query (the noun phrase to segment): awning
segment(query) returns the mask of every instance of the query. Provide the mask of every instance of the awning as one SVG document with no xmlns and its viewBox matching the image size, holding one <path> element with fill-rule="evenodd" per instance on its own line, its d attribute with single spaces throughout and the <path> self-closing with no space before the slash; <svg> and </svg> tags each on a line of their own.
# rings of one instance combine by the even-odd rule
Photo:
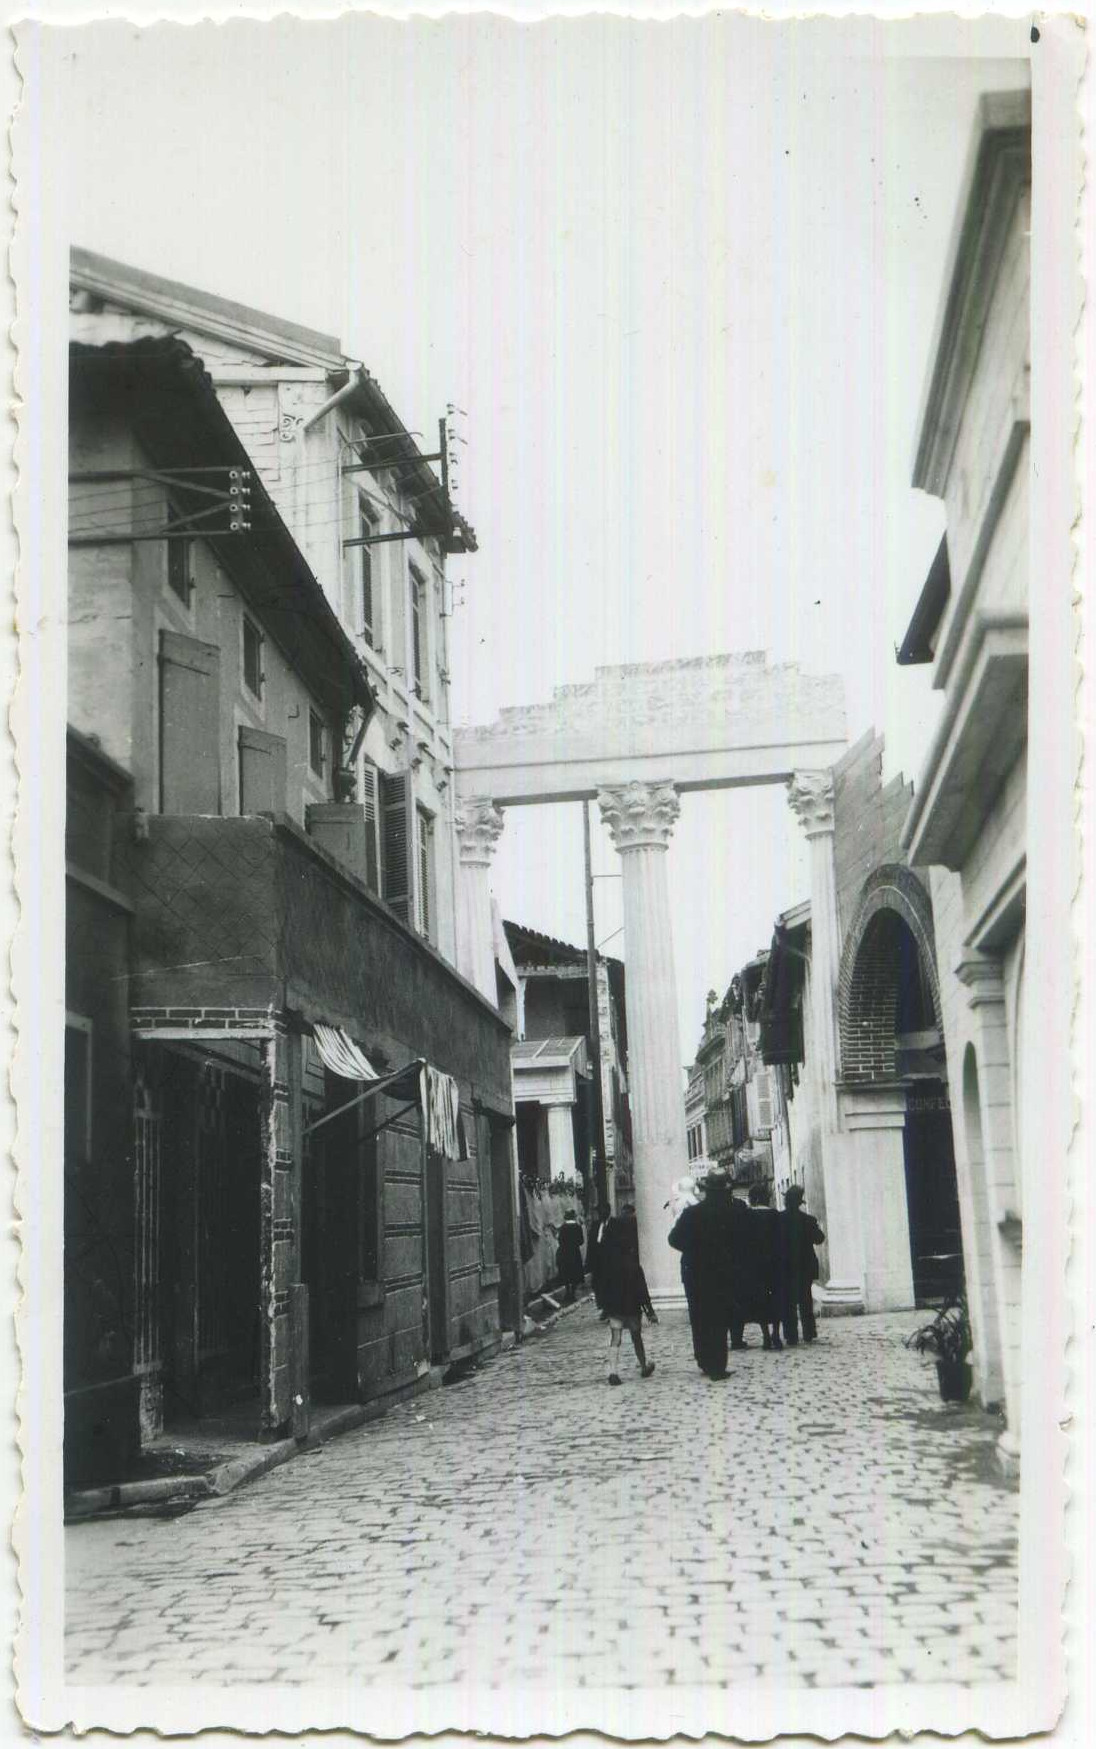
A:
<svg viewBox="0 0 1096 1749">
<path fill-rule="evenodd" d="M 453 1160 L 468 1160 L 469 1150 L 461 1109 L 459 1086 L 454 1078 L 419 1058 L 382 1077 L 344 1029 L 315 1022 L 311 1028 L 321 1059 L 332 1074 L 342 1079 L 368 1084 L 366 1091 L 306 1126 L 305 1135 L 310 1134 L 382 1091 L 394 1098 L 402 1098 L 418 1108 L 427 1144 L 437 1153 Z M 395 1119 L 390 1118 L 369 1133 L 374 1135 Z"/>
<path fill-rule="evenodd" d="M 312 1029 L 317 1049 L 326 1067 L 335 1075 L 344 1079 L 362 1082 L 370 1082 L 378 1079 L 378 1073 L 346 1032 L 340 1028 L 316 1023 Z"/>
</svg>

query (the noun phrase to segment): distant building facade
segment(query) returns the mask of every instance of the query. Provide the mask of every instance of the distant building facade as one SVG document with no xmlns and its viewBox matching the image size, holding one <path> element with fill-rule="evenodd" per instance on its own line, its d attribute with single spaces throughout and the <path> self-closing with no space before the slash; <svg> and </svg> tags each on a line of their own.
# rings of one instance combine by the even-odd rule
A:
<svg viewBox="0 0 1096 1749">
<path fill-rule="evenodd" d="M 596 1134 L 587 958 L 585 950 L 509 921 L 504 924 L 505 940 L 519 986 L 512 1019 L 518 1034 L 512 1048 L 519 1162 L 523 1173 L 545 1183 L 562 1176 L 579 1178 L 587 1209 L 595 1208 L 594 1169 Z M 617 958 L 597 955 L 597 985 L 603 1143 L 610 1203 L 613 1207 L 633 1190 L 630 1112 L 628 1104 L 624 966 Z"/>
<path fill-rule="evenodd" d="M 742 1182 L 762 1181 L 772 1177 L 771 1133 L 775 1119 L 776 1078 L 761 1056 L 757 1002 L 765 956 L 759 956 L 737 974 L 720 1002 L 713 991 L 709 993 L 704 1026 L 694 1066 L 690 1072 L 688 1097 L 692 1099 L 693 1130 L 705 1145 L 697 1149 Z"/>
<path fill-rule="evenodd" d="M 686 1072 L 687 1080 L 685 1098 L 687 1150 L 689 1163 L 708 1156 L 707 1120 L 703 1069 L 694 1063 Z"/>
</svg>

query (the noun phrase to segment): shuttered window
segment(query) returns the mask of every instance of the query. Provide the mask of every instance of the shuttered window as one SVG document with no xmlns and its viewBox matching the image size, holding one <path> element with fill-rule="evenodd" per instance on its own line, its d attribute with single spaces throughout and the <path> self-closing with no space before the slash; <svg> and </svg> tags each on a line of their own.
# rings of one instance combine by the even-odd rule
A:
<svg viewBox="0 0 1096 1749">
<path fill-rule="evenodd" d="M 425 684 L 425 646 L 426 628 L 424 623 L 426 607 L 425 586 L 419 573 L 411 566 L 410 573 L 410 593 L 412 648 L 412 675 L 413 689 L 417 698 L 425 700 L 427 696 Z"/>
<path fill-rule="evenodd" d="M 416 825 L 418 872 L 417 912 L 420 934 L 433 941 L 435 924 L 434 911 L 434 880 L 433 817 L 420 807 L 416 814 Z"/>
<path fill-rule="evenodd" d="M 766 1133 L 772 1129 L 774 1122 L 772 1074 L 768 1071 L 757 1073 L 758 1126 L 761 1133 Z"/>
<path fill-rule="evenodd" d="M 374 586 L 374 548 L 370 545 L 362 545 L 358 550 L 360 597 L 360 630 L 366 644 L 372 648 L 376 648 Z M 364 500 L 359 497 L 359 534 L 364 540 L 376 534 L 377 520 L 367 507 Z"/>
<path fill-rule="evenodd" d="M 377 767 L 367 759 L 363 761 L 363 798 L 365 814 L 366 840 L 366 882 L 373 892 L 380 894 L 379 791 L 379 773 Z"/>
<path fill-rule="evenodd" d="M 160 645 L 160 808 L 166 814 L 218 815 L 221 810 L 219 730 L 220 681 L 220 653 L 216 646 L 163 630 Z"/>
<path fill-rule="evenodd" d="M 287 786 L 287 756 L 286 739 L 242 725 L 239 732 L 240 811 L 242 815 L 283 812 L 286 808 Z"/>
<path fill-rule="evenodd" d="M 384 850 L 383 895 L 386 901 L 404 922 L 411 923 L 413 810 L 410 773 L 379 774 L 383 819 L 383 846 Z"/>
</svg>

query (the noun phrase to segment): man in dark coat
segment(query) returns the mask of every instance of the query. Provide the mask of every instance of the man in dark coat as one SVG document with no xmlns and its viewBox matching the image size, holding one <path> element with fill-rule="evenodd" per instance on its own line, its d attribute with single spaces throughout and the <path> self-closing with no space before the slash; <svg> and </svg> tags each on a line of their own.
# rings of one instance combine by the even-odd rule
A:
<svg viewBox="0 0 1096 1749">
<path fill-rule="evenodd" d="M 583 1229 L 573 1209 L 567 1209 L 559 1231 L 557 1261 L 560 1278 L 566 1290 L 566 1298 L 569 1304 L 575 1300 L 577 1287 L 584 1281 L 583 1252 Z"/>
<path fill-rule="evenodd" d="M 798 1343 L 798 1325 L 801 1320 L 804 1341 L 813 1341 L 817 1334 L 811 1285 L 818 1277 L 819 1267 L 815 1248 L 824 1241 L 825 1236 L 816 1219 L 802 1208 L 804 1192 L 801 1186 L 792 1183 L 784 1193 L 785 1208 L 781 1216 L 784 1340 L 790 1347 Z"/>
<path fill-rule="evenodd" d="M 710 1380 L 727 1378 L 727 1336 L 734 1312 L 734 1282 L 745 1261 L 747 1210 L 733 1198 L 727 1173 L 716 1170 L 705 1179 L 703 1202 L 683 1210 L 670 1235 L 670 1243 L 690 1260 L 693 1289 L 693 1326 L 697 1362 Z"/>
<path fill-rule="evenodd" d="M 749 1192 L 749 1210 L 751 1225 L 751 1253 L 754 1260 L 753 1297 L 747 1320 L 760 1322 L 765 1350 L 781 1350 L 780 1323 L 782 1314 L 781 1217 L 771 1205 L 771 1190 L 767 1181 L 751 1184 Z"/>
</svg>

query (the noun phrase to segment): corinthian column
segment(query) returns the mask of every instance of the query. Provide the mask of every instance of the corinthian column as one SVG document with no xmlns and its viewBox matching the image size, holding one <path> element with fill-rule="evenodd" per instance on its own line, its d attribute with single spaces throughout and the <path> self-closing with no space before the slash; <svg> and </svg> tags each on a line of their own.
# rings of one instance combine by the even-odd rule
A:
<svg viewBox="0 0 1096 1749">
<path fill-rule="evenodd" d="M 665 851 L 681 807 L 673 784 L 635 782 L 599 791 L 598 805 L 621 858 L 626 959 L 626 1014 L 628 1034 L 628 1080 L 633 1132 L 636 1205 L 642 1256 L 652 1297 L 665 1303 L 682 1299 L 677 1256 L 666 1245 L 670 1219 L 667 1207 L 673 1181 L 685 1171 L 687 1158 L 677 1000 Z"/>
<path fill-rule="evenodd" d="M 837 1036 L 836 1003 L 840 949 L 834 861 L 834 797 L 832 771 L 827 770 L 796 772 L 788 784 L 788 798 L 810 844 L 811 918 L 811 1060 L 807 1066 L 812 1079 L 819 1119 L 830 1275 L 823 1294 L 824 1309 L 835 1311 L 863 1311 L 861 1211 L 852 1151 L 842 1151 L 837 1114 Z"/>
<path fill-rule="evenodd" d="M 504 822 L 503 815 L 490 798 L 476 797 L 459 801 L 455 816 L 460 865 L 458 904 L 458 969 L 492 1004 L 497 1005 L 497 999 L 489 876 L 490 865 Z"/>
</svg>

